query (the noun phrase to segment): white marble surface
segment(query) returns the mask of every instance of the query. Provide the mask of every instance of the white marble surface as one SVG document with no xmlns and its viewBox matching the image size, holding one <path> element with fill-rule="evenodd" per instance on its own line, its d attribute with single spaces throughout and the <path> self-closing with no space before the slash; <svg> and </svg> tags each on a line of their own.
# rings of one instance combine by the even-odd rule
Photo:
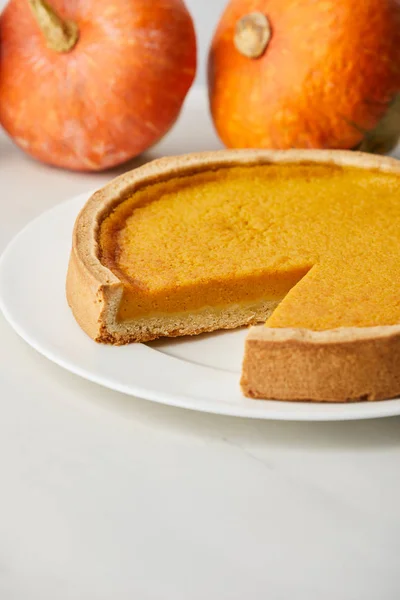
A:
<svg viewBox="0 0 400 600">
<path fill-rule="evenodd" d="M 87 383 L 49 363 L 22 342 L 0 316 L 0 600 L 240 600 L 398 600 L 400 596 L 400 419 L 330 424 L 304 424 L 249 421 L 198 414 L 136 400 Z M 39 213 L 73 195 L 99 186 L 115 174 L 81 175 L 57 171 L 35 163 L 20 153 L 5 137 L 0 137 L 0 196 L 3 207 L 0 223 L 0 250 L 22 226 Z M 196 92 L 173 133 L 147 157 L 219 147 Z"/>
</svg>

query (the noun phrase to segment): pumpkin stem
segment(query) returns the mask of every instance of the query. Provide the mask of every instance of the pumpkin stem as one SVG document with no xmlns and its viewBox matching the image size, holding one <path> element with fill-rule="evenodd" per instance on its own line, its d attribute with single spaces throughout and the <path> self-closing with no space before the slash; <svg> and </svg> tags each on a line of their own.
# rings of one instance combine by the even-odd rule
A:
<svg viewBox="0 0 400 600">
<path fill-rule="evenodd" d="M 73 49 L 79 38 L 79 31 L 75 22 L 62 20 L 45 0 L 28 0 L 30 6 L 40 28 L 45 37 L 48 48 L 60 53 L 66 53 Z"/>
<path fill-rule="evenodd" d="M 234 40 L 235 46 L 240 53 L 246 57 L 251 58 L 259 58 L 265 51 L 271 39 L 272 33 L 268 18 L 262 12 L 253 12 L 243 17 L 237 22 Z"/>
</svg>

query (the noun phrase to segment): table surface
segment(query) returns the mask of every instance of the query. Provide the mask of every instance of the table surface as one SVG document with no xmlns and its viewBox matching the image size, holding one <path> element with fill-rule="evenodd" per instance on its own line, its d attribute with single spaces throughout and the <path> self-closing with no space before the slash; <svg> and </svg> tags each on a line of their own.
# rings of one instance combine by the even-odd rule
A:
<svg viewBox="0 0 400 600">
<path fill-rule="evenodd" d="M 297 423 L 262 422 L 214 416 L 161 406 L 108 391 L 68 373 L 47 361 L 19 339 L 0 315 L 0 600 L 205 600 L 266 600 L 398 600 L 400 596 L 400 418 L 338 423 Z M 74 174 L 45 167 L 24 156 L 5 136 L 0 136 L 0 192 L 4 208 L 0 226 L 0 252 L 21 227 L 45 210 L 74 195 L 97 188 L 124 169 L 99 175 Z M 147 155 L 132 162 L 132 166 L 162 155 L 220 148 L 205 108 L 202 91 L 194 90 L 174 131 Z"/>
</svg>

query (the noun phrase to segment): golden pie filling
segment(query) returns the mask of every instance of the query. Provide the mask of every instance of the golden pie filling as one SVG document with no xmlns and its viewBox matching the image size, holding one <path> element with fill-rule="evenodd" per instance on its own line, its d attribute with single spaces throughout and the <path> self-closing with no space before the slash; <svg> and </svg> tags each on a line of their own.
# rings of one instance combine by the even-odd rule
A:
<svg viewBox="0 0 400 600">
<path fill-rule="evenodd" d="M 398 175 L 350 167 L 312 164 L 279 164 L 275 165 L 222 167 L 153 184 L 138 191 L 117 206 L 101 223 L 99 241 L 101 259 L 125 284 L 119 315 L 120 320 L 130 320 L 143 316 L 169 314 L 242 304 L 249 305 L 268 300 L 280 302 L 266 326 L 306 328 L 314 330 L 400 324 L 400 188 Z"/>
</svg>

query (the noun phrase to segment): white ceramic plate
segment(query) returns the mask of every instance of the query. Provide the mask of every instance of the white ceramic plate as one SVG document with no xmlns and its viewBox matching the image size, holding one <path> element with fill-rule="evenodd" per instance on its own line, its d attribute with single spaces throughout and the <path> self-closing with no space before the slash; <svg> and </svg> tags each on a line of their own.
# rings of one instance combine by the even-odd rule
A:
<svg viewBox="0 0 400 600">
<path fill-rule="evenodd" d="M 98 345 L 86 336 L 77 325 L 68 307 L 65 296 L 65 281 L 73 224 L 80 208 L 87 199 L 87 195 L 72 199 L 44 214 L 26 227 L 10 244 L 0 260 L 0 305 L 6 318 L 19 335 L 39 352 L 62 367 L 84 378 L 117 391 L 154 401 L 196 410 L 252 418 L 291 420 L 343 420 L 400 415 L 400 400 L 342 405 L 331 405 L 308 403 L 285 403 L 273 401 L 255 401 L 244 398 L 240 391 L 239 382 L 246 330 L 241 330 L 158 342 L 147 345 L 137 344 L 121 347 Z"/>
</svg>

